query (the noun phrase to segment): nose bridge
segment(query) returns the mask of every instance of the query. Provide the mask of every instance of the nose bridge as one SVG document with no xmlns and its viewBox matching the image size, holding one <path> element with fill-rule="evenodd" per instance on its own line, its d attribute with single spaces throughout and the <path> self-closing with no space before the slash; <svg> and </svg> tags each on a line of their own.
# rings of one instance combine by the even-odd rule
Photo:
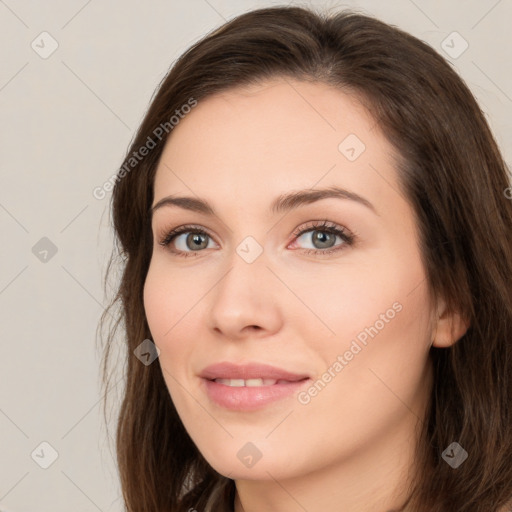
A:
<svg viewBox="0 0 512 512">
<path fill-rule="evenodd" d="M 253 247 L 247 247 L 243 241 L 237 248 L 236 246 L 227 261 L 227 272 L 218 284 L 217 299 L 222 301 L 227 300 L 233 302 L 239 300 L 254 306 L 259 304 L 265 302 L 265 298 L 269 295 L 273 284 L 269 282 L 272 274 L 267 267 L 269 262 L 264 251 L 260 251 L 260 254 L 256 255 Z"/>
<path fill-rule="evenodd" d="M 281 322 L 281 311 L 279 303 L 276 299 L 278 282 L 267 266 L 269 262 L 263 247 L 250 237 L 246 237 L 233 251 L 226 264 L 227 268 L 222 277 L 217 283 L 211 300 L 210 319 L 212 326 L 232 337 L 239 336 L 242 330 L 248 326 L 257 326 L 263 329 L 273 331 L 278 328 Z"/>
</svg>

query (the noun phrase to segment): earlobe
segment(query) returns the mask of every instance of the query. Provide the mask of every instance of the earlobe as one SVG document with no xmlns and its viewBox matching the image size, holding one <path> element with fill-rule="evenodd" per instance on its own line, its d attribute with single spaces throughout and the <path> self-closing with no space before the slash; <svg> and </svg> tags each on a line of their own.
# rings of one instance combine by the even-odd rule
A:
<svg viewBox="0 0 512 512">
<path fill-rule="evenodd" d="M 441 301 L 440 307 L 438 310 L 438 314 L 432 339 L 432 346 L 439 348 L 446 348 L 452 346 L 466 333 L 469 327 L 469 321 L 463 317 L 460 313 L 448 310 L 444 301 Z"/>
</svg>

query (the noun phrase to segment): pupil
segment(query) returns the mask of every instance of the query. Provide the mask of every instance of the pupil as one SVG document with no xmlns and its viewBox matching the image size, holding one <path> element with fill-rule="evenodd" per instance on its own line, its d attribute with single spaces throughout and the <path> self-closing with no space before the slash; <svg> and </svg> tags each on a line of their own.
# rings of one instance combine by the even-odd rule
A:
<svg viewBox="0 0 512 512">
<path fill-rule="evenodd" d="M 196 248 L 202 248 L 206 247 L 207 243 L 205 245 L 203 239 L 203 243 L 204 247 L 201 247 L 201 238 L 205 238 L 205 236 L 199 233 L 192 233 L 187 237 L 187 241 L 191 239 L 192 240 L 195 247 Z"/>
<path fill-rule="evenodd" d="M 320 248 L 331 247 L 331 245 L 329 245 L 329 240 L 330 242 L 333 237 L 334 236 L 330 233 L 319 231 L 315 231 L 314 240 L 320 242 Z M 322 244 L 326 244 L 327 245 L 322 245 Z"/>
</svg>

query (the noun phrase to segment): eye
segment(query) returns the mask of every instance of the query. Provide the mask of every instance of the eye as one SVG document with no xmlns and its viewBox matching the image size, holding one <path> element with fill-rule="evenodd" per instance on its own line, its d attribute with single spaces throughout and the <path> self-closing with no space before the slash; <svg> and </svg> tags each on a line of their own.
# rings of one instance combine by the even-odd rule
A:
<svg viewBox="0 0 512 512">
<path fill-rule="evenodd" d="M 323 221 L 313 221 L 295 231 L 293 234 L 295 238 L 293 246 L 302 240 L 303 245 L 310 243 L 310 247 L 303 248 L 306 254 L 317 254 L 326 255 L 341 250 L 346 246 L 351 246 L 354 242 L 355 236 L 345 228 L 331 222 L 325 220 Z M 168 248 L 175 255 L 183 257 L 196 256 L 204 249 L 212 248 L 210 242 L 214 242 L 210 234 L 203 228 L 193 225 L 184 225 L 172 230 L 166 234 L 159 244 Z M 342 243 L 336 244 L 337 239 Z"/>
<path fill-rule="evenodd" d="M 173 245 L 176 247 L 170 247 L 170 251 L 176 255 L 185 257 L 192 256 L 197 256 L 196 252 L 201 252 L 202 249 L 211 248 L 209 242 L 213 241 L 208 233 L 202 228 L 192 225 L 184 225 L 173 230 L 166 234 L 164 239 L 159 242 L 159 244 L 166 247 Z"/>
<path fill-rule="evenodd" d="M 322 221 L 312 221 L 305 227 L 301 227 L 293 233 L 296 238 L 295 244 L 300 241 L 306 244 L 310 243 L 309 247 L 305 247 L 306 254 L 329 254 L 336 251 L 341 250 L 346 246 L 351 246 L 354 242 L 355 236 L 345 228 L 337 225 L 326 220 Z M 338 238 L 342 243 L 335 244 Z"/>
</svg>

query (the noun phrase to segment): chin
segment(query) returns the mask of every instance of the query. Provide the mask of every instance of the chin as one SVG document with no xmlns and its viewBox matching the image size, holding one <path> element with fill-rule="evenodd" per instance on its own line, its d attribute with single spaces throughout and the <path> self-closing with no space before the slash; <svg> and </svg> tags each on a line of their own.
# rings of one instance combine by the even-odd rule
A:
<svg viewBox="0 0 512 512">
<path fill-rule="evenodd" d="M 274 478 L 285 478 L 289 477 L 290 465 L 289 456 L 284 460 L 280 461 L 276 458 L 277 454 L 272 449 L 272 456 L 266 456 L 261 450 L 257 451 L 255 444 L 245 443 L 236 443 L 236 447 L 224 448 L 221 453 L 211 452 L 207 454 L 202 453 L 206 460 L 215 471 L 228 478 L 239 480 L 271 480 Z"/>
</svg>

